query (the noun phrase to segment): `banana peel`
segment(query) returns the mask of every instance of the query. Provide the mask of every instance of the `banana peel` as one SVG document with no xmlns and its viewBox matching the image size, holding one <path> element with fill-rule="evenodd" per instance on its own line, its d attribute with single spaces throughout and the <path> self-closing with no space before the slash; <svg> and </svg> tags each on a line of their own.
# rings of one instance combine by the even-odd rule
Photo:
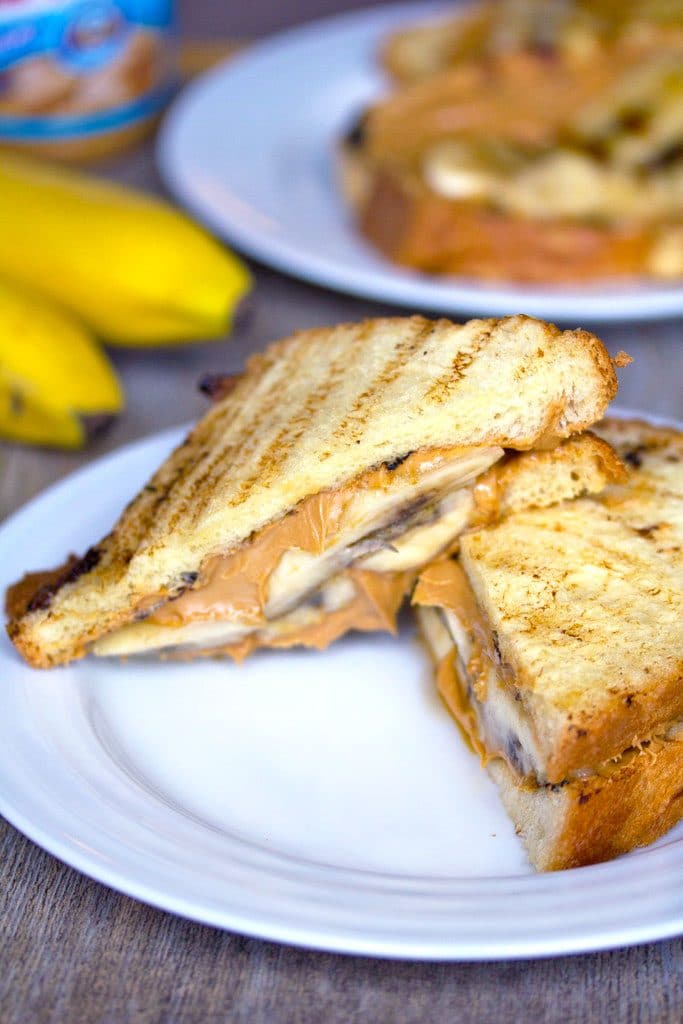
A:
<svg viewBox="0 0 683 1024">
<path fill-rule="evenodd" d="M 68 309 L 108 343 L 127 345 L 155 345 L 221 336 L 229 329 L 237 304 L 251 286 L 250 275 L 241 261 L 185 216 L 163 201 L 104 180 L 11 154 L 0 154 L 0 275 L 38 291 Z"/>
<path fill-rule="evenodd" d="M 80 448 L 88 438 L 89 426 L 119 412 L 123 406 L 123 395 L 118 379 L 105 354 L 95 341 L 89 330 L 64 311 L 31 292 L 0 280 L 0 436 L 15 441 L 68 448 Z"/>
</svg>

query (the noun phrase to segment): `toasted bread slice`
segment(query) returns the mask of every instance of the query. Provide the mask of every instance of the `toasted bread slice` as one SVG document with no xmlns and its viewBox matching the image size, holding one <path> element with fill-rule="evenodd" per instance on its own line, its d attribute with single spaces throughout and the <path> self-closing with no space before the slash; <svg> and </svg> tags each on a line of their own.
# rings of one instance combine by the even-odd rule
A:
<svg viewBox="0 0 683 1024">
<path fill-rule="evenodd" d="M 544 512 L 519 513 L 486 536 L 482 533 L 463 538 L 460 560 L 478 602 L 497 639 L 500 656 L 518 685 L 512 699 L 520 706 L 536 740 L 532 753 L 536 774 L 550 782 L 561 782 L 568 774 L 616 756 L 635 740 L 649 737 L 658 726 L 683 714 L 683 574 L 658 555 L 651 540 L 638 534 L 596 502 L 584 498 L 568 506 Z M 625 660 L 624 642 L 630 654 Z"/>
<path fill-rule="evenodd" d="M 652 842 L 670 829 L 683 815 L 683 721 L 676 721 L 662 726 L 652 738 L 625 751 L 621 756 L 559 783 L 538 783 L 531 778 L 525 778 L 503 757 L 493 756 L 480 737 L 475 710 L 466 698 L 463 677 L 456 679 L 453 669 L 453 640 L 447 627 L 433 608 L 419 606 L 416 610 L 422 636 L 435 661 L 441 695 L 458 723 L 468 744 L 480 757 L 500 790 L 502 801 L 526 847 L 531 862 L 538 871 L 559 870 L 601 862 Z"/>
<path fill-rule="evenodd" d="M 632 473 L 623 486 L 611 486 L 601 498 L 603 505 L 641 535 L 647 537 L 659 553 L 675 564 L 683 565 L 683 435 L 679 431 L 653 426 L 641 421 L 608 418 L 596 426 L 596 430 L 619 454 Z"/>
<path fill-rule="evenodd" d="M 659 791 L 676 799 L 675 780 L 681 778 L 683 752 L 676 723 L 683 719 L 683 565 L 680 555 L 680 513 L 683 496 L 683 436 L 640 423 L 609 420 L 599 426 L 600 433 L 614 442 L 630 468 L 628 480 L 611 484 L 602 493 L 542 510 L 514 512 L 497 525 L 462 536 L 459 560 L 444 560 L 424 570 L 414 595 L 423 632 L 437 664 L 439 689 L 469 741 L 485 760 L 505 764 L 493 773 L 505 782 L 505 802 L 528 841 L 533 862 L 544 868 L 598 860 L 655 837 L 674 812 L 669 806 L 642 807 L 636 795 L 658 786 L 645 758 L 634 758 L 632 749 L 661 750 L 668 774 Z M 520 792 L 516 795 L 508 784 L 513 778 Z M 625 799 L 621 807 L 610 806 L 617 797 Z"/>
<path fill-rule="evenodd" d="M 340 539 L 358 541 L 378 526 L 375 515 L 380 505 L 391 518 L 412 486 L 445 489 L 471 479 L 502 456 L 502 448 L 530 449 L 579 432 L 602 416 L 617 387 L 609 356 L 598 339 L 584 331 L 564 331 L 520 315 L 499 320 L 475 320 L 463 325 L 417 318 L 376 320 L 302 332 L 251 358 L 230 392 L 212 408 L 123 513 L 112 532 L 81 560 L 34 594 L 23 609 L 14 601 L 9 629 L 14 644 L 33 665 L 50 666 L 80 656 L 100 637 L 165 605 L 184 591 L 202 589 L 225 555 L 248 556 L 247 542 L 270 546 L 274 571 L 288 547 L 303 547 L 318 555 Z M 266 580 L 248 580 L 260 603 Z M 308 539 L 282 539 L 294 524 Z M 277 524 L 296 509 L 297 517 L 272 536 Z"/>
<path fill-rule="evenodd" d="M 610 223 L 573 221 L 565 218 L 538 219 L 507 212 L 481 203 L 448 198 L 429 190 L 411 174 L 395 168 L 364 164 L 361 154 L 353 153 L 342 158 L 340 179 L 346 198 L 356 213 L 361 232 L 388 260 L 429 273 L 471 277 L 483 280 L 556 283 L 649 276 L 667 279 L 683 275 L 683 226 L 630 222 Z"/>
</svg>

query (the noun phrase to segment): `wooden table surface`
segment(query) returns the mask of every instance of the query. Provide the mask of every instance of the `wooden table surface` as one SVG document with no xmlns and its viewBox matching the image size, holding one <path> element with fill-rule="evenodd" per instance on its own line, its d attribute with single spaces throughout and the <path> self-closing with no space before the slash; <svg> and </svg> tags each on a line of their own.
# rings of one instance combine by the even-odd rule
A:
<svg viewBox="0 0 683 1024">
<path fill-rule="evenodd" d="M 250 939 L 194 924 L 144 906 L 83 877 L 34 846 L 5 822 L 0 821 L 0 1024 L 39 1022 L 269 1022 L 311 1022 L 526 1021 L 639 1022 L 683 1020 L 683 943 L 681 939 L 614 952 L 541 961 L 482 964 L 439 964 L 396 962 L 309 952 Z M 128 395 L 128 410 L 109 432 L 82 454 L 49 453 L 4 445 L 0 448 L 0 515 L 4 517 L 51 482 L 125 442 L 198 415 L 206 405 L 194 386 L 203 371 L 238 369 L 247 354 L 292 329 L 393 312 L 387 306 L 360 301 L 302 284 L 255 266 L 256 287 L 250 311 L 229 341 L 148 352 L 113 352 Z M 615 326 L 599 331 L 613 352 L 623 348 L 634 357 L 634 364 L 622 372 L 620 402 L 656 413 L 683 418 L 683 330 L 680 321 L 657 325 Z M 268 5 L 255 3 L 241 19 L 233 4 L 188 3 L 184 7 L 185 27 L 237 36 L 268 27 Z M 102 172 L 150 189 L 158 189 L 150 146 L 109 162 Z M 286 6 L 292 21 L 316 9 L 314 0 L 299 0 Z"/>
</svg>

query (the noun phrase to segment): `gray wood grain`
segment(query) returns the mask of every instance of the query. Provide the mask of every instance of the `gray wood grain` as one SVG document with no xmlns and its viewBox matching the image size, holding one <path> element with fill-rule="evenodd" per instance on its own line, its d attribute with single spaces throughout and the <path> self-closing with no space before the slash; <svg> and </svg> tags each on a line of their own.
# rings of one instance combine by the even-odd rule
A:
<svg viewBox="0 0 683 1024">
<path fill-rule="evenodd" d="M 247 939 L 172 917 L 115 893 L 67 868 L 0 820 L 0 1024 L 140 1021 L 144 1023 L 231 1021 L 263 1024 L 367 1022 L 477 1021 L 602 1022 L 680 1022 L 683 1018 L 683 943 L 681 939 L 616 952 L 527 963 L 465 964 L 403 963 L 309 952 Z M 247 354 L 293 329 L 392 312 L 388 306 L 359 301 L 314 288 L 257 267 L 254 297 L 231 339 L 184 348 L 112 353 L 128 394 L 127 413 L 84 453 L 67 454 L 0 446 L 0 516 L 4 517 L 55 480 L 128 441 L 199 415 L 205 406 L 195 384 L 204 371 L 238 369 Z M 625 348 L 635 363 L 621 372 L 620 402 L 663 415 L 683 417 L 683 351 L 681 322 L 615 326 L 601 332 L 613 353 Z M 235 35 L 311 16 L 317 6 L 314 0 L 300 0 L 276 11 L 264 1 L 250 6 L 197 1 L 183 6 L 186 29 L 196 35 L 204 29 Z M 158 189 L 149 146 L 105 165 L 101 170 L 131 184 Z M 325 0 L 326 11 L 342 4 Z"/>
</svg>

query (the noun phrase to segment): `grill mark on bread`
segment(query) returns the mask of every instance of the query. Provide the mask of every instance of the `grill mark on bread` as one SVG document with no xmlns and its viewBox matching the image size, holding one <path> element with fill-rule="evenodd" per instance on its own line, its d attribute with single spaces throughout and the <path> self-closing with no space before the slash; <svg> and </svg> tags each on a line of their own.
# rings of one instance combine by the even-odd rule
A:
<svg viewBox="0 0 683 1024">
<path fill-rule="evenodd" d="M 357 395 L 352 404 L 350 411 L 341 419 L 332 433 L 332 438 L 337 438 L 349 432 L 350 422 L 360 414 L 372 390 L 372 385 L 366 387 Z M 351 357 L 355 356 L 359 348 L 364 347 L 375 327 L 372 321 L 364 321 L 351 348 Z"/>
<path fill-rule="evenodd" d="M 117 522 L 111 532 L 100 544 L 101 556 L 100 565 L 111 567 L 115 578 L 121 577 L 140 545 L 140 538 L 148 528 L 168 500 L 173 484 L 184 471 L 191 458 L 192 432 L 176 448 L 170 460 L 162 465 L 129 505 L 126 518 Z"/>
<path fill-rule="evenodd" d="M 218 421 L 218 430 L 220 434 L 232 425 L 233 430 L 245 416 L 250 418 L 250 434 L 248 440 L 241 444 L 229 443 L 223 437 L 202 459 L 184 482 L 186 487 L 193 495 L 193 504 L 178 509 L 168 520 L 168 529 L 172 531 L 190 507 L 195 521 L 199 520 L 213 498 L 212 478 L 218 480 L 225 465 L 235 461 L 244 462 L 250 458 L 260 439 L 260 429 L 270 413 L 269 402 L 275 400 L 276 379 L 269 380 L 267 373 L 260 383 L 266 387 L 250 388 L 248 395 L 242 398 L 241 388 L 236 389 L 237 407 L 230 400 L 232 396 L 228 396 L 228 405 L 221 401 L 215 410 Z M 245 499 L 248 481 L 242 484 L 231 504 L 238 505 Z M 260 395 L 262 389 L 267 393 L 261 400 Z M 231 424 L 225 422 L 232 412 Z M 251 405 L 255 407 L 254 413 L 250 414 Z"/>
<path fill-rule="evenodd" d="M 301 409 L 289 417 L 273 438 L 269 438 L 258 456 L 253 472 L 240 485 L 237 493 L 231 505 L 235 507 L 247 500 L 256 484 L 263 485 L 280 473 L 289 453 L 309 427 L 314 413 L 334 389 L 342 372 L 347 372 L 347 367 L 342 365 L 342 352 L 332 364 L 327 374 L 313 392 L 308 394 Z M 257 415 L 253 430 L 252 437 L 257 438 L 261 419 L 268 414 L 269 402 L 277 402 L 279 397 L 277 392 L 282 384 L 276 377 L 269 392 L 261 400 L 261 413 Z M 295 358 L 288 384 L 288 392 L 296 381 L 301 364 L 306 357 L 306 353 L 302 346 L 297 346 L 294 351 Z M 239 453 L 241 460 L 251 452 L 240 448 Z M 252 448 L 258 447 L 256 442 Z"/>
<path fill-rule="evenodd" d="M 239 494 L 234 502 L 235 506 L 247 500 L 256 484 L 263 485 L 280 473 L 289 453 L 309 428 L 312 420 L 323 415 L 326 399 L 333 394 L 341 378 L 349 372 L 349 352 L 340 345 L 326 369 L 326 374 L 312 393 L 307 394 L 300 410 L 290 417 L 286 423 L 259 455 L 254 471 L 240 486 Z M 373 321 L 365 321 L 354 335 L 352 352 L 363 347 L 374 326 Z M 289 379 L 290 388 L 295 381 L 302 362 L 309 356 L 301 345 L 294 353 L 297 357 Z M 262 407 L 267 408 L 269 400 L 277 401 L 277 389 L 280 382 L 275 380 L 272 395 L 266 394 Z M 319 336 L 327 331 L 318 331 Z M 240 450 L 240 456 L 244 457 L 244 452 Z"/>
<path fill-rule="evenodd" d="M 299 412 L 295 413 L 280 433 L 271 446 L 273 457 L 267 460 L 260 478 L 261 482 L 267 482 L 282 469 L 282 464 L 287 461 L 290 452 L 296 448 L 297 443 L 310 427 L 312 422 L 319 419 L 326 419 L 326 406 L 328 398 L 333 394 L 341 378 L 349 372 L 348 355 L 341 347 L 332 357 L 325 376 L 314 390 L 306 396 Z M 357 334 L 355 349 L 364 342 L 369 332 L 369 326 L 364 324 L 364 329 Z"/>
<path fill-rule="evenodd" d="M 616 551 L 611 548 L 608 542 L 597 533 L 591 537 L 591 545 L 597 552 L 595 559 L 606 573 L 605 582 L 619 578 L 641 581 L 643 561 L 642 555 L 639 551 L 632 552 L 622 546 Z M 571 538 L 577 534 L 581 535 L 581 523 L 573 524 L 569 528 L 547 527 L 541 522 L 534 524 L 533 529 L 539 538 L 546 533 L 548 549 L 553 549 L 553 539 L 564 534 Z M 492 569 L 511 569 L 510 554 L 506 549 L 488 556 L 488 562 Z M 549 603 L 547 607 L 533 614 L 534 624 L 541 624 L 547 616 L 553 622 L 557 614 L 557 609 Z M 591 632 L 584 632 L 582 637 L 575 635 L 570 626 L 564 626 L 558 630 L 564 635 L 575 640 L 587 639 Z M 537 584 L 547 591 L 551 589 L 551 582 L 541 580 L 537 575 L 531 574 Z M 568 565 L 557 579 L 563 583 L 572 573 L 572 567 Z M 615 523 L 620 523 L 618 517 L 610 515 L 606 508 L 608 519 Z M 475 536 L 467 541 L 473 544 L 476 551 L 478 538 Z M 648 594 L 653 592 L 643 582 L 643 593 Z M 520 512 L 516 514 L 521 517 L 524 513 Z M 584 502 L 591 499 L 578 499 Z"/>
<path fill-rule="evenodd" d="M 489 342 L 495 326 L 495 320 L 481 321 L 481 329 L 468 350 L 457 353 L 448 370 L 431 385 L 426 396 L 428 400 L 442 404 L 447 400 L 452 390 L 466 375 L 469 368 L 482 350 Z"/>
<path fill-rule="evenodd" d="M 220 402 L 210 410 L 206 417 L 198 423 L 178 447 L 169 463 L 165 466 L 153 477 L 151 482 L 157 489 L 157 499 L 149 510 L 146 526 L 153 520 L 166 521 L 169 530 L 173 530 L 178 521 L 187 514 L 190 507 L 197 514 L 199 504 L 203 508 L 205 503 L 197 501 L 194 508 L 185 493 L 192 490 L 192 466 L 202 464 L 206 456 L 197 457 L 197 449 L 204 450 L 224 416 L 224 403 Z M 179 503 L 167 520 L 166 511 L 175 499 Z"/>
<path fill-rule="evenodd" d="M 286 454 L 294 439 L 302 434 L 304 428 L 299 429 L 298 434 L 292 434 L 290 425 L 284 425 L 261 453 L 257 459 L 253 473 L 241 483 L 236 500 L 232 503 L 234 507 L 247 500 L 257 483 L 265 483 L 272 479 L 277 472 L 279 459 L 286 460 Z"/>
<path fill-rule="evenodd" d="M 203 500 L 195 500 L 193 508 L 195 521 L 200 519 L 213 497 L 211 483 L 213 476 L 218 480 L 226 463 L 244 464 L 253 457 L 265 438 L 260 437 L 263 423 L 271 417 L 275 403 L 282 399 L 282 385 L 277 373 L 271 373 L 277 366 L 277 361 L 273 354 L 260 353 L 248 359 L 247 370 L 260 374 L 256 387 L 252 381 L 233 392 L 227 405 L 221 402 L 216 410 L 220 415 L 220 432 L 231 430 L 237 432 L 243 420 L 249 420 L 249 437 L 237 444 L 226 443 L 214 445 L 211 455 L 204 458 L 187 482 L 191 490 L 202 495 Z M 228 507 L 237 507 L 247 499 L 256 481 L 263 477 L 261 471 L 271 457 L 275 442 L 269 439 L 266 433 L 264 448 L 258 456 L 255 470 L 250 477 L 240 483 Z M 299 357 L 293 370 L 294 378 L 300 358 L 299 346 L 292 344 L 292 355 Z M 168 528 L 173 529 L 178 520 L 178 516 L 169 519 Z"/>
<path fill-rule="evenodd" d="M 396 341 L 391 355 L 366 387 L 353 402 L 349 411 L 339 424 L 333 433 L 333 437 L 338 437 L 343 434 L 349 434 L 357 440 L 362 439 L 369 417 L 373 400 L 379 391 L 386 389 L 400 376 L 407 358 L 415 353 L 421 345 L 425 344 L 429 337 L 443 327 L 446 321 L 441 320 L 432 322 L 420 317 L 411 317 L 410 322 L 413 331 Z M 368 322 L 372 329 L 373 322 Z"/>
<path fill-rule="evenodd" d="M 373 382 L 373 387 L 371 393 L 362 396 L 366 405 L 366 399 L 372 396 L 373 388 L 382 389 L 387 388 L 397 380 L 404 368 L 405 360 L 414 354 L 423 344 L 427 344 L 429 338 L 444 326 L 444 320 L 431 322 L 419 317 L 413 317 L 411 322 L 414 332 L 399 340 L 395 347 L 392 355 Z"/>
</svg>

